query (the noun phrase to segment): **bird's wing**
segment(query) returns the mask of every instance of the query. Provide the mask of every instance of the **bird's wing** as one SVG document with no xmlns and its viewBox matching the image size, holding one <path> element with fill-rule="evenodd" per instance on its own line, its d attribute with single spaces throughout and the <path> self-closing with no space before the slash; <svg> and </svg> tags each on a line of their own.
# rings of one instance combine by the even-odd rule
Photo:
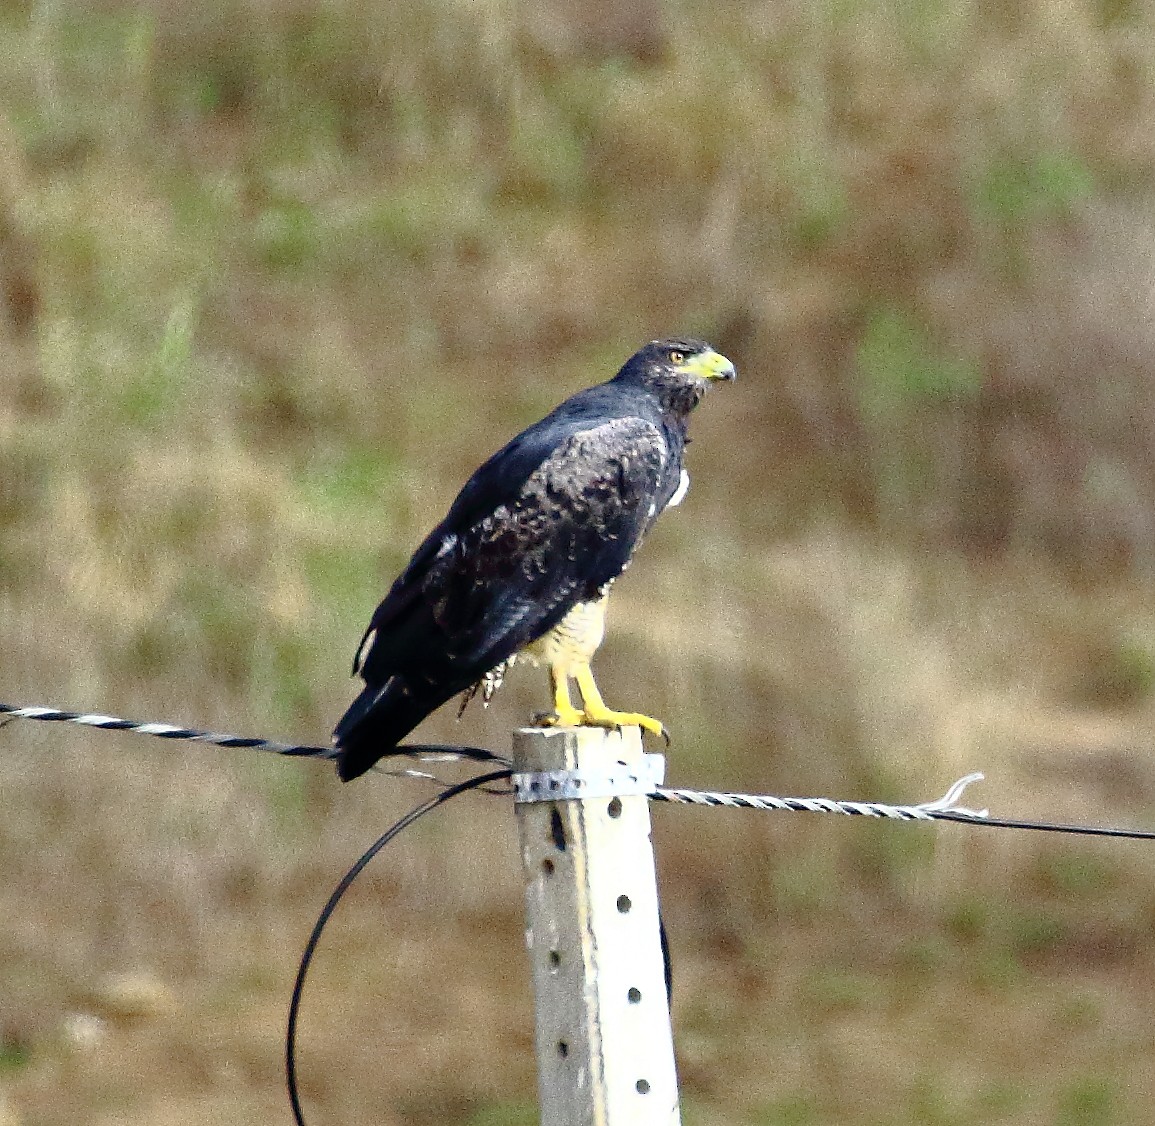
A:
<svg viewBox="0 0 1155 1126">
<path fill-rule="evenodd" d="M 468 482 L 444 521 L 423 544 L 375 614 L 359 653 L 357 670 L 371 683 L 401 672 L 418 672 L 421 676 L 480 675 L 553 627 L 573 604 L 592 598 L 623 570 L 671 488 L 670 450 L 660 426 L 636 416 L 531 429 L 484 464 Z"/>
<path fill-rule="evenodd" d="M 446 516 L 421 543 L 376 610 L 359 643 L 353 665 L 353 673 L 373 676 L 366 663 L 378 637 L 404 620 L 421 598 L 425 580 L 441 555 L 454 548 L 458 536 L 492 513 L 502 497 L 514 497 L 527 479 L 554 451 L 560 439 L 568 436 L 569 430 L 555 422 L 554 415 L 548 415 L 513 439 L 475 470 L 455 499 Z"/>
</svg>

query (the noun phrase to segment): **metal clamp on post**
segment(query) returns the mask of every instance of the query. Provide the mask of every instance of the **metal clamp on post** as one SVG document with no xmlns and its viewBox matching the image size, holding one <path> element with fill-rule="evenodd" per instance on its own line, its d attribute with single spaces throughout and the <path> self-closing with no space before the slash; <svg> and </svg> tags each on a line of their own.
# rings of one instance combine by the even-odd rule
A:
<svg viewBox="0 0 1155 1126">
<path fill-rule="evenodd" d="M 665 772 L 665 755 L 647 752 L 637 764 L 616 763 L 609 771 L 573 770 L 555 770 L 532 773 L 513 773 L 512 780 L 515 803 L 524 803 L 651 794 L 663 783 Z"/>
</svg>

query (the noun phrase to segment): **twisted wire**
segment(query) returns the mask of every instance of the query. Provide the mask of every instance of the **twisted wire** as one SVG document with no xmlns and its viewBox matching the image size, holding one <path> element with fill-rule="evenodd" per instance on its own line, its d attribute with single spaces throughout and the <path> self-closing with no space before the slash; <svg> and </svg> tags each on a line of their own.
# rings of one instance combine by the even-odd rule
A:
<svg viewBox="0 0 1155 1126">
<path fill-rule="evenodd" d="M 827 813 L 905 821 L 930 821 L 947 812 L 956 815 L 956 819 L 983 820 L 988 819 L 988 811 L 967 809 L 957 804 L 968 785 L 983 779 L 982 773 L 971 773 L 956 781 L 940 799 L 914 805 L 905 805 L 868 801 L 852 801 L 823 798 L 787 797 L 660 787 L 650 794 L 651 800 L 680 804 L 776 811 Z"/>
<path fill-rule="evenodd" d="M 292 744 L 261 738 L 222 733 L 159 722 L 143 722 L 96 713 L 83 713 L 39 706 L 18 706 L 0 703 L 0 716 L 8 717 L 3 723 L 15 719 L 74 724 L 92 729 L 121 731 L 169 740 L 194 742 L 234 749 L 244 749 L 277 754 L 285 757 L 334 759 L 338 753 L 334 747 L 303 744 Z M 508 760 L 483 748 L 453 745 L 425 744 L 407 744 L 396 749 L 398 754 L 425 760 L 493 762 L 508 766 Z M 382 771 L 402 775 L 411 773 L 420 778 L 420 772 Z"/>
<path fill-rule="evenodd" d="M 987 810 L 971 810 L 957 804 L 967 786 L 984 778 L 979 772 L 960 778 L 940 799 L 911 805 L 823 798 L 792 797 L 660 787 L 650 793 L 651 801 L 719 808 L 741 808 L 765 811 L 814 812 L 909 822 L 944 821 L 988 827 L 1155 841 L 1155 830 L 1071 824 L 992 817 Z M 39 706 L 0 705 L 0 726 L 15 719 L 70 723 L 93 729 L 122 731 L 166 739 L 272 753 L 287 757 L 333 759 L 337 753 L 334 747 L 287 743 L 261 738 L 240 736 L 156 722 L 140 722 L 97 713 L 83 713 Z M 429 744 L 408 744 L 397 747 L 395 754 L 423 761 L 474 761 L 510 767 L 509 760 L 486 749 L 472 746 Z M 445 791 L 453 785 L 423 770 L 379 767 L 378 772 L 387 776 L 414 778 L 429 781 Z M 507 792 L 495 787 L 485 787 L 485 792 Z"/>
</svg>

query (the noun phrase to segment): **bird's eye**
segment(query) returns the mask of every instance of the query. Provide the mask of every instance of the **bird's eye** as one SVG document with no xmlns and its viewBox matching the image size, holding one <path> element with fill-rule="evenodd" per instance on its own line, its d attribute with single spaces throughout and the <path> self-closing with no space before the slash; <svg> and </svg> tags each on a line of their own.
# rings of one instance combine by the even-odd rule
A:
<svg viewBox="0 0 1155 1126">
<path fill-rule="evenodd" d="M 672 364 L 679 365 L 683 363 L 686 357 L 684 352 L 680 350 L 671 350 L 669 353 L 669 360 Z"/>
</svg>

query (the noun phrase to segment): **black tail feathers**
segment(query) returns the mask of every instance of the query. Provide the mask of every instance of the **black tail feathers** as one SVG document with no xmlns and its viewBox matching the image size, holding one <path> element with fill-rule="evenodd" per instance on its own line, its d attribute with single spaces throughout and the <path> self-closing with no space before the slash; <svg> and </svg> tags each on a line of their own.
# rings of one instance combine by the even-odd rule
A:
<svg viewBox="0 0 1155 1126">
<path fill-rule="evenodd" d="M 334 729 L 334 741 L 337 751 L 337 772 L 341 781 L 349 781 L 368 771 L 380 758 L 397 752 L 399 742 L 445 700 L 416 693 L 402 677 L 392 677 L 385 685 L 367 686 L 352 704 Z"/>
</svg>

